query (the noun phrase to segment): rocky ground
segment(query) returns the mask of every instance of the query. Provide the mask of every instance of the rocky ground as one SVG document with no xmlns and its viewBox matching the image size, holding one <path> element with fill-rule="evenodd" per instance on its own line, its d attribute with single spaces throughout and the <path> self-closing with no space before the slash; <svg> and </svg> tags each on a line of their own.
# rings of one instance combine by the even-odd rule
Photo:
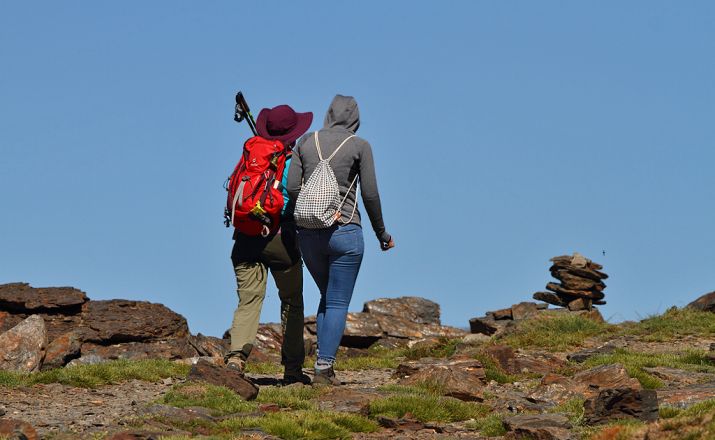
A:
<svg viewBox="0 0 715 440">
<path fill-rule="evenodd" d="M 280 346 L 280 328 L 273 325 L 262 326 L 257 354 L 251 358 L 245 379 L 221 366 L 226 340 L 189 334 L 182 317 L 160 306 L 143 302 L 153 315 L 164 312 L 166 316 L 125 325 L 142 305 L 119 301 L 94 304 L 76 289 L 63 288 L 69 298 L 57 291 L 16 284 L 0 287 L 0 359 L 0 438 L 108 439 L 259 438 L 346 438 L 369 439 L 407 438 L 598 439 L 715 439 L 715 293 L 705 295 L 686 307 L 635 323 L 606 324 L 591 302 L 587 307 L 548 309 L 544 304 L 522 303 L 471 320 L 471 333 L 439 324 L 439 305 L 419 298 L 384 299 L 367 302 L 362 312 L 351 314 L 336 368 L 343 385 L 333 388 L 294 385 L 282 386 L 277 350 Z M 314 319 L 307 317 L 305 334 L 309 352 L 314 340 Z M 569 263 L 560 257 L 558 271 Z"/>
</svg>

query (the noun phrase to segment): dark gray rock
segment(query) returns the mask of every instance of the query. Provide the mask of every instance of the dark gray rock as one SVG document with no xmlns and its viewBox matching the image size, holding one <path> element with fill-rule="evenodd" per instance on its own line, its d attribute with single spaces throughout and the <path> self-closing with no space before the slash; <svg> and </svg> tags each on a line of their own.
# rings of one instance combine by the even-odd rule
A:
<svg viewBox="0 0 715 440">
<path fill-rule="evenodd" d="M 626 419 L 630 418 L 645 421 L 654 421 L 658 419 L 658 400 L 656 391 L 652 390 L 625 388 L 602 389 L 598 395 L 587 400 L 584 404 L 584 419 L 586 423 L 591 425 L 607 423 L 619 419 Z"/>
</svg>

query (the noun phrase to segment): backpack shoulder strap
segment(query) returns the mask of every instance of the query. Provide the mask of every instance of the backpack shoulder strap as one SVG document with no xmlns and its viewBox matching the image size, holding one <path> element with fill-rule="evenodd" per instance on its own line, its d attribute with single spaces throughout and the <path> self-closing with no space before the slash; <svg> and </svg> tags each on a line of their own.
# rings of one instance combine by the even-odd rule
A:
<svg viewBox="0 0 715 440">
<path fill-rule="evenodd" d="M 347 141 L 354 137 L 355 137 L 354 133 L 353 135 L 348 136 L 336 149 L 328 158 L 327 161 L 329 161 L 334 157 Z M 317 133 L 316 135 L 316 140 L 317 138 Z M 322 156 L 321 159 L 322 161 Z"/>
<path fill-rule="evenodd" d="M 314 131 L 314 136 L 316 147 L 320 161 L 323 161 L 323 158 L 319 142 L 318 133 L 318 131 Z"/>
</svg>

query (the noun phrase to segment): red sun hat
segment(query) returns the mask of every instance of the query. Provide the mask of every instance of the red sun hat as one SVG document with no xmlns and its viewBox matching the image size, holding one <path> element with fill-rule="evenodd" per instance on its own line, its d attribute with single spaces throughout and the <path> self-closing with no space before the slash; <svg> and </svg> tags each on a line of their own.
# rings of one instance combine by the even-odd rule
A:
<svg viewBox="0 0 715 440">
<path fill-rule="evenodd" d="M 279 140 L 286 146 L 294 142 L 309 129 L 313 119 L 313 112 L 297 113 L 289 105 L 280 105 L 269 109 L 265 108 L 261 110 L 256 121 L 256 128 L 258 135 L 266 139 L 273 140 Z"/>
</svg>

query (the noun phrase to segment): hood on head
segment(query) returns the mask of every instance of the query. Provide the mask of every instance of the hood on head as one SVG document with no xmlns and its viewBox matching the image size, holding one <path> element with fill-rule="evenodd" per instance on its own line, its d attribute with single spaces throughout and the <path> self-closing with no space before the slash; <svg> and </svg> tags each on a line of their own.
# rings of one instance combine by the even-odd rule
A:
<svg viewBox="0 0 715 440">
<path fill-rule="evenodd" d="M 359 117 L 359 111 L 357 103 L 354 98 L 350 96 L 336 95 L 333 99 L 326 114 L 324 124 L 324 128 L 338 127 L 346 129 L 354 133 L 358 130 L 360 124 Z"/>
</svg>

